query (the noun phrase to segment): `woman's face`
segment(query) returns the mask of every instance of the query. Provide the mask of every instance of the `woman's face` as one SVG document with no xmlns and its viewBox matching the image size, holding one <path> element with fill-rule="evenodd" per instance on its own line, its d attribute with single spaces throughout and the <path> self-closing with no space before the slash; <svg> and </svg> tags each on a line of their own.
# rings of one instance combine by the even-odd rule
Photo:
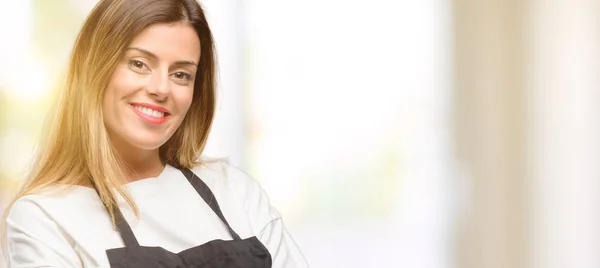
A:
<svg viewBox="0 0 600 268">
<path fill-rule="evenodd" d="M 173 134 L 180 125 L 191 105 L 196 71 L 200 56 L 200 43 L 197 34 L 189 24 L 181 23 L 173 24 L 156 24 L 149 26 L 136 36 L 126 50 L 123 57 L 118 64 L 110 80 L 103 99 L 103 115 L 105 124 L 115 145 L 146 150 L 155 150 L 165 143 Z"/>
</svg>

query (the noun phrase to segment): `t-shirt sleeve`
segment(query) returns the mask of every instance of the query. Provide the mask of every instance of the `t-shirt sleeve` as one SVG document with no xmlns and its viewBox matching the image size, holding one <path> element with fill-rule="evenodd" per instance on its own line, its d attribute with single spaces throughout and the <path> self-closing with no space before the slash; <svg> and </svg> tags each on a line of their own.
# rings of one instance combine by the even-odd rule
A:
<svg viewBox="0 0 600 268">
<path fill-rule="evenodd" d="M 273 268 L 302 268 L 309 267 L 303 255 L 285 227 L 281 215 L 270 203 L 267 195 L 257 182 L 240 170 L 236 168 L 230 168 L 229 173 L 229 177 L 234 177 L 235 183 L 239 186 L 244 186 L 238 188 L 253 229 L 257 237 L 266 247 L 271 255 L 273 263 Z"/>
<path fill-rule="evenodd" d="M 309 267 L 304 257 L 292 238 L 284 226 L 282 218 L 278 218 L 267 224 L 258 235 L 258 239 L 264 244 L 272 255 L 273 265 L 274 268 L 300 268 Z"/>
<path fill-rule="evenodd" d="M 82 267 L 81 262 L 65 233 L 44 209 L 29 196 L 25 196 L 16 201 L 11 208 L 6 223 L 6 245 L 9 268 L 40 267 L 46 268 L 55 267 L 67 268 L 74 267 Z"/>
</svg>

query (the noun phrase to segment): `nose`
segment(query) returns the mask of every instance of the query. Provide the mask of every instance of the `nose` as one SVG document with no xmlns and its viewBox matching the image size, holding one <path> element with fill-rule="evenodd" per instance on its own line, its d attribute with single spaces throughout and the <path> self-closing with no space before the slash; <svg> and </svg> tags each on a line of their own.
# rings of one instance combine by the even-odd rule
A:
<svg viewBox="0 0 600 268">
<path fill-rule="evenodd" d="M 154 72 L 151 77 L 150 82 L 147 86 L 146 89 L 147 94 L 157 101 L 163 101 L 167 99 L 170 93 L 170 87 L 169 83 L 168 74 L 161 72 Z"/>
</svg>

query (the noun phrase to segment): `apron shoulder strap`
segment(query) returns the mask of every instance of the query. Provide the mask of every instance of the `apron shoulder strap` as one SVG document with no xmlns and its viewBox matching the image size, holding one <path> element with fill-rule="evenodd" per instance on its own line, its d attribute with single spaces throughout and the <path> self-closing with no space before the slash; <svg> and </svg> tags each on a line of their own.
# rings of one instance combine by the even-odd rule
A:
<svg viewBox="0 0 600 268">
<path fill-rule="evenodd" d="M 125 247 L 140 247 L 139 243 L 132 230 L 130 226 L 125 219 L 123 215 L 118 206 L 111 204 L 113 208 L 113 212 L 115 213 L 116 227 L 124 243 Z M 102 202 L 105 207 L 108 213 L 108 204 Z M 100 198 L 100 195 L 94 183 L 94 188 Z"/>
<path fill-rule="evenodd" d="M 209 206 L 221 220 L 226 226 L 234 240 L 241 240 L 240 236 L 234 231 L 225 218 L 214 195 L 210 189 L 203 181 L 203 180 L 196 176 L 191 170 L 186 168 L 187 169 L 181 169 L 181 171 L 192 185 L 198 193 Z"/>
</svg>

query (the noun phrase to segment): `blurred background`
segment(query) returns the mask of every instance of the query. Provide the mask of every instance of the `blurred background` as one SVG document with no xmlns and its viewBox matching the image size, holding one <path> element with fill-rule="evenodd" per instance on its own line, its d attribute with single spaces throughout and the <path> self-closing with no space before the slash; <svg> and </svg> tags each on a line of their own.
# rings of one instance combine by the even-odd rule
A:
<svg viewBox="0 0 600 268">
<path fill-rule="evenodd" d="M 288 228 L 313 267 L 536 268 L 600 268 L 600 0 L 442 0 L 396 1 L 313 0 L 295 1 L 257 0 L 202 0 L 217 43 L 220 69 L 218 115 L 205 154 L 215 157 L 227 157 L 259 181 L 283 216 Z M 30 161 L 61 79 L 76 35 L 97 0 L 0 0 L 0 212 L 14 195 Z"/>
</svg>

